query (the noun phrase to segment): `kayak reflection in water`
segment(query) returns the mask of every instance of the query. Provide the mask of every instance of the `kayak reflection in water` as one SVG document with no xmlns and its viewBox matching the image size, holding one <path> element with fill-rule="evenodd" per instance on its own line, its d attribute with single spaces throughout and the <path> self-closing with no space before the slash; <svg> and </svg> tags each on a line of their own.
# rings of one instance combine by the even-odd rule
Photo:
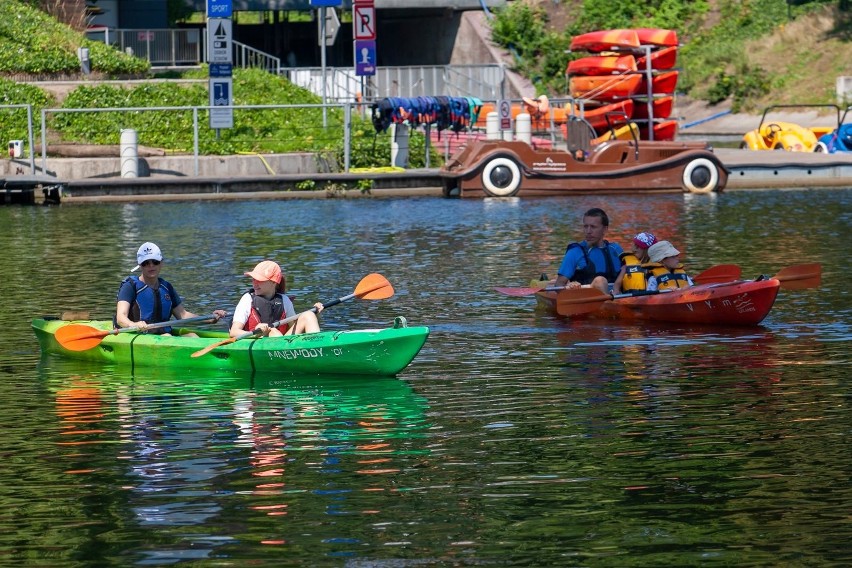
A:
<svg viewBox="0 0 852 568">
<path fill-rule="evenodd" d="M 693 281 L 686 272 L 679 258 L 680 252 L 668 241 L 659 241 L 651 246 L 647 251 L 651 262 L 643 265 L 650 273 L 647 285 L 649 291 L 683 288 L 694 285 Z"/>
<path fill-rule="evenodd" d="M 141 268 L 143 276 L 130 275 L 121 283 L 118 293 L 114 324 L 116 328 L 127 328 L 134 327 L 150 333 L 170 335 L 171 327 L 163 327 L 147 330 L 147 325 L 169 321 L 173 316 L 177 319 L 197 318 L 196 314 L 185 309 L 182 299 L 170 282 L 159 277 L 164 259 L 159 247 L 155 243 L 147 242 L 141 245 L 137 252 L 137 266 L 131 272 Z M 225 315 L 225 310 L 215 310 L 215 322 Z M 187 333 L 183 336 L 198 337 L 193 333 Z"/>
<path fill-rule="evenodd" d="M 318 302 L 314 306 L 316 313 L 309 311 L 300 314 L 294 322 L 281 322 L 281 320 L 297 316 L 291 300 L 286 295 L 286 279 L 277 263 L 270 260 L 261 261 L 251 272 L 244 272 L 245 276 L 252 277 L 252 289 L 242 296 L 234 312 L 230 333 L 231 337 L 238 337 L 249 331 L 260 330 L 263 336 L 274 337 L 278 336 L 320 332 L 317 315 L 323 310 L 323 304 Z"/>
</svg>

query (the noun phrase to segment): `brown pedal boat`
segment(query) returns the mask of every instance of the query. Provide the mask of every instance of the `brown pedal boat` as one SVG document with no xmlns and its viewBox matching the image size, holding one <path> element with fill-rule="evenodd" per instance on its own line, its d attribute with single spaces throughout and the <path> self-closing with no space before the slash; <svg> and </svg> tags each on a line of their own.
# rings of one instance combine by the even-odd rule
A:
<svg viewBox="0 0 852 568">
<path fill-rule="evenodd" d="M 591 146 L 587 151 L 579 150 L 573 152 L 555 149 L 537 149 L 524 141 L 474 140 L 460 147 L 441 169 L 444 195 L 448 197 L 484 197 L 547 196 L 605 192 L 614 193 L 675 192 L 709 193 L 722 191 L 726 185 L 729 173 L 707 143 L 698 141 L 650 141 L 634 140 L 611 140 Z"/>
</svg>

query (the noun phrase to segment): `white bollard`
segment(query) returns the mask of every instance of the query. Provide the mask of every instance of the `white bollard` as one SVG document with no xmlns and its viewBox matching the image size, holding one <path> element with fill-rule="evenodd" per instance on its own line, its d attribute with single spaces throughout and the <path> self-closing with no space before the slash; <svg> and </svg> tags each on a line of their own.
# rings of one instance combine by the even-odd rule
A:
<svg viewBox="0 0 852 568">
<path fill-rule="evenodd" d="M 137 132 L 133 129 L 122 129 L 120 137 L 120 152 L 121 174 L 121 178 L 134 178 L 138 177 L 138 159 Z"/>
<path fill-rule="evenodd" d="M 501 137 L 500 133 L 499 124 L 499 114 L 496 112 L 489 112 L 486 116 L 486 140 L 497 140 Z"/>
<path fill-rule="evenodd" d="M 409 126 L 405 124 L 395 124 L 391 125 L 390 133 L 391 135 L 391 165 L 397 167 L 407 168 L 409 164 L 409 138 L 410 140 Z"/>
<path fill-rule="evenodd" d="M 516 137 L 519 140 L 531 144 L 531 116 L 527 113 L 519 113 L 515 119 Z"/>
</svg>

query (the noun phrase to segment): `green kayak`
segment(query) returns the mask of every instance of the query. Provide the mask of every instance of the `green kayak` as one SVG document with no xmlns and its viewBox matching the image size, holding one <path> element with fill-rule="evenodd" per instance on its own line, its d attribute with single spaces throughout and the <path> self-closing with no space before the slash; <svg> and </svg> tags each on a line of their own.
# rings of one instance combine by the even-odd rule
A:
<svg viewBox="0 0 852 568">
<path fill-rule="evenodd" d="M 218 370 L 222 371 L 312 375 L 395 375 L 408 366 L 423 346 L 429 334 L 429 327 L 408 327 L 405 318 L 397 317 L 392 328 L 326 332 L 271 338 L 248 338 L 219 346 L 200 356 L 194 354 L 228 338 L 227 332 L 175 327 L 174 333 L 196 332 L 200 337 L 192 337 L 131 333 L 106 334 L 112 327 L 112 322 L 91 320 L 73 322 L 56 319 L 34 319 L 32 325 L 43 352 L 54 353 L 73 358 L 106 362 L 118 365 Z M 76 329 L 90 329 L 92 334 L 106 337 L 92 342 L 95 346 L 82 350 L 65 349 L 56 337 L 57 330 L 72 323 Z"/>
</svg>

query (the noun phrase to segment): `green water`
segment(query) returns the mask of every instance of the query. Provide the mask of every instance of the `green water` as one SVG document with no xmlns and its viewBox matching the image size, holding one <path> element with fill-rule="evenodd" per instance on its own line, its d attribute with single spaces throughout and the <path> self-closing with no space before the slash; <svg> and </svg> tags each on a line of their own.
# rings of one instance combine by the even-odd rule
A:
<svg viewBox="0 0 852 568">
<path fill-rule="evenodd" d="M 846 284 L 852 189 L 734 192 L 716 196 L 615 196 L 493 201 L 436 199 L 124 204 L 0 208 L 0 324 L 4 330 L 0 359 L 3 466 L 0 473 L 0 564 L 37 566 L 219 565 L 288 566 L 847 566 L 851 560 L 848 399 L 852 301 Z M 69 310 L 86 310 L 94 317 L 110 318 L 118 285 L 135 263 L 135 248 L 146 239 L 160 244 L 166 258 L 163 271 L 195 313 L 231 308 L 250 283 L 241 275 L 263 257 L 276 258 L 285 269 L 297 309 L 347 294 L 366 273 L 380 272 L 397 291 L 391 300 L 346 302 L 323 313 L 324 329 L 378 327 L 400 315 L 433 331 L 413 364 L 397 378 L 279 377 L 151 370 L 138 372 L 41 356 L 28 320 Z M 783 291 L 763 326 L 734 329 L 560 321 L 535 311 L 533 299 L 497 295 L 493 286 L 522 286 L 542 272 L 554 275 L 566 244 L 579 236 L 580 213 L 591 206 L 605 207 L 613 221 L 609 238 L 625 243 L 633 233 L 648 229 L 673 241 L 694 273 L 719 263 L 738 263 L 749 278 L 803 262 L 823 263 L 823 284 L 817 290 Z"/>
</svg>

